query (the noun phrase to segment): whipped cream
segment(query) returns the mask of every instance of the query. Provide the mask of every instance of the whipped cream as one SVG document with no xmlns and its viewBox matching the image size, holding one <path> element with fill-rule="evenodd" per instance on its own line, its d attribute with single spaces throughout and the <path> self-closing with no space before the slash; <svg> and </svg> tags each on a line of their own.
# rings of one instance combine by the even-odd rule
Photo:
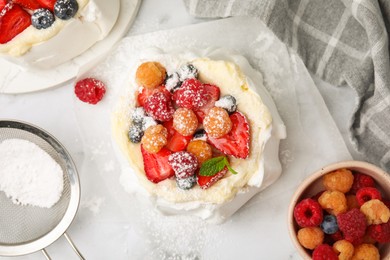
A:
<svg viewBox="0 0 390 260">
<path fill-rule="evenodd" d="M 0 53 L 2 57 L 13 63 L 23 66 L 28 66 L 45 69 L 54 67 L 67 61 L 79 55 L 92 46 L 93 44 L 102 39 L 111 31 L 119 15 L 120 1 L 118 0 L 109 1 L 105 0 L 77 0 L 79 4 L 79 10 L 75 16 L 68 20 L 62 20 L 57 18 L 50 28 L 38 30 L 31 25 L 13 39 L 5 44 L 0 44 Z"/>
<path fill-rule="evenodd" d="M 192 53 L 173 55 L 161 53 L 155 50 L 154 55 L 150 55 L 154 51 L 147 51 L 144 58 L 131 68 L 131 83 L 120 95 L 118 104 L 114 110 L 112 119 L 113 135 L 122 152 L 128 160 L 127 165 L 123 165 L 123 173 L 120 181 L 127 191 L 148 194 L 150 198 L 158 209 L 165 214 L 191 214 L 196 215 L 211 222 L 221 222 L 235 212 L 252 197 L 279 177 L 281 170 L 278 154 L 279 140 L 285 137 L 285 128 L 271 99 L 266 92 L 261 82 L 256 82 L 255 86 L 237 64 L 242 63 L 246 69 L 250 67 L 242 57 L 232 62 L 225 60 L 213 60 L 206 58 L 200 58 Z M 203 82 L 218 85 L 221 90 L 221 95 L 231 94 L 236 98 L 239 111 L 245 114 L 250 124 L 251 133 L 250 156 L 246 159 L 231 158 L 230 164 L 239 174 L 235 175 L 228 172 L 226 176 L 204 191 L 197 185 L 189 190 L 182 190 L 176 186 L 175 180 L 168 179 L 156 184 L 151 182 L 146 178 L 143 168 L 143 161 L 139 145 L 128 141 L 127 134 L 131 121 L 131 112 L 136 104 L 135 93 L 137 86 L 135 82 L 135 71 L 139 64 L 147 60 L 157 61 L 165 66 L 168 72 L 172 72 L 182 65 L 189 62 L 199 70 L 199 79 Z M 258 88 L 264 96 L 259 97 Z M 131 171 L 127 170 L 130 165 Z M 262 98 L 266 99 L 264 104 Z"/>
</svg>

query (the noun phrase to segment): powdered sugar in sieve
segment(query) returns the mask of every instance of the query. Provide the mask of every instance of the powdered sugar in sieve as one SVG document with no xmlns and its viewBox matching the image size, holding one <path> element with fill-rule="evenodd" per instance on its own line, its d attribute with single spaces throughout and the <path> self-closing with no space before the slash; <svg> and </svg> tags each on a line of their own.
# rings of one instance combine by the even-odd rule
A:
<svg viewBox="0 0 390 260">
<path fill-rule="evenodd" d="M 9 183 L 3 185 L 0 191 L 0 204 L 2 209 L 0 213 L 0 256 L 14 256 L 27 254 L 41 250 L 48 260 L 50 258 L 44 248 L 51 244 L 61 236 L 64 235 L 80 258 L 84 259 L 68 236 L 65 232 L 76 215 L 80 199 L 80 186 L 76 168 L 69 154 L 61 144 L 55 138 L 45 131 L 35 126 L 22 122 L 7 120 L 0 120 L 0 152 L 7 154 L 3 149 L 8 150 L 9 153 L 17 152 L 18 148 L 11 146 L 17 144 L 21 145 L 25 152 L 31 149 L 42 156 L 44 154 L 52 159 L 38 159 L 38 164 L 44 162 L 51 166 L 36 165 L 30 166 L 31 160 L 19 156 L 19 160 L 28 160 L 19 163 L 19 167 L 31 167 L 34 171 L 41 166 L 41 171 L 48 167 L 60 174 L 61 178 L 51 176 L 45 181 L 51 181 L 57 186 L 52 189 L 58 193 L 48 200 L 36 196 L 37 194 L 24 197 L 16 190 L 18 185 L 22 188 L 26 183 L 13 184 Z M 18 166 L 11 162 L 2 163 L 0 167 L 12 167 L 21 174 L 26 173 L 25 170 L 17 169 Z M 12 181 L 7 175 L 1 180 Z M 31 182 L 43 184 L 35 181 L 31 179 Z M 56 168 L 58 164 L 60 169 Z"/>
</svg>

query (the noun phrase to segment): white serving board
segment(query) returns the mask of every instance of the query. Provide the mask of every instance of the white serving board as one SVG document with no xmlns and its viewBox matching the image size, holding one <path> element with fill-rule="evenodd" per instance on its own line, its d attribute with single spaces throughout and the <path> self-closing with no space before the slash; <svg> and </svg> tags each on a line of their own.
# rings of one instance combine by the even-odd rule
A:
<svg viewBox="0 0 390 260">
<path fill-rule="evenodd" d="M 79 213 L 70 231 L 81 249 L 93 244 L 97 251 L 83 252 L 87 259 L 300 259 L 290 241 L 287 228 L 287 210 L 290 198 L 298 184 L 312 172 L 327 164 L 352 158 L 321 96 L 302 62 L 295 53 L 291 53 L 260 21 L 250 18 L 229 18 L 175 29 L 131 37 L 123 39 L 111 55 L 95 68 L 79 76 L 94 76 L 106 82 L 108 86 L 107 95 L 100 104 L 94 106 L 83 103 L 74 97 L 74 106 L 83 139 L 85 158 L 83 165 L 79 166 L 82 186 L 82 199 Z M 177 48 L 190 48 L 219 47 L 234 49 L 249 60 L 252 66 L 263 74 L 265 86 L 272 95 L 287 128 L 287 139 L 281 142 L 280 156 L 283 166 L 282 176 L 272 185 L 252 199 L 229 220 L 221 225 L 210 225 L 196 219 L 185 217 L 164 217 L 125 192 L 119 182 L 120 169 L 111 141 L 110 116 L 111 107 L 114 101 L 110 91 L 110 86 L 116 86 L 128 77 L 128 68 L 125 63 L 137 50 L 156 46 L 168 52 Z M 92 208 L 94 201 L 99 207 Z"/>
</svg>

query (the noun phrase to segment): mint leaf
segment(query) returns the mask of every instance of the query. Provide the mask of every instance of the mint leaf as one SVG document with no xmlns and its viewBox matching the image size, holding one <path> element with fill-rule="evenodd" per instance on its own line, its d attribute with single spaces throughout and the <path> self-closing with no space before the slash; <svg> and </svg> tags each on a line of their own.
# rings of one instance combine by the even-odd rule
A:
<svg viewBox="0 0 390 260">
<path fill-rule="evenodd" d="M 225 161 L 226 157 L 222 156 L 220 156 L 208 160 L 204 162 L 201 166 L 199 173 L 199 175 L 204 176 L 212 176 L 216 174 L 222 170 L 225 166 Z"/>
<path fill-rule="evenodd" d="M 202 164 L 199 173 L 199 175 L 204 176 L 212 176 L 223 170 L 227 166 L 228 170 L 234 174 L 238 174 L 237 173 L 230 165 L 226 157 L 224 156 L 220 156 L 208 160 Z"/>
<path fill-rule="evenodd" d="M 225 164 L 229 171 L 233 174 L 237 174 L 239 173 L 235 171 L 230 165 L 226 157 L 224 157 Z"/>
</svg>

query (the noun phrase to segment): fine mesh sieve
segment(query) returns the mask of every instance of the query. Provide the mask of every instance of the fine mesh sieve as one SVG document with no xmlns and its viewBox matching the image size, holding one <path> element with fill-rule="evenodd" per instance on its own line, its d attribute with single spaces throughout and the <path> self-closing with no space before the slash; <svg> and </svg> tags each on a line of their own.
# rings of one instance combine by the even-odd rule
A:
<svg viewBox="0 0 390 260">
<path fill-rule="evenodd" d="M 78 176 L 76 168 L 69 154 L 61 144 L 50 134 L 39 128 L 23 122 L 7 120 L 0 120 L 0 143 L 7 139 L 20 139 L 29 141 L 34 143 L 50 155 L 61 167 L 63 171 L 63 176 L 64 188 L 60 199 L 55 205 L 50 208 L 42 208 L 34 206 L 23 206 L 14 204 L 11 199 L 7 198 L 4 192 L 0 191 L 0 256 L 14 256 L 27 254 L 41 250 L 48 260 L 50 258 L 44 248 L 50 245 L 61 236 L 64 235 L 78 256 L 82 259 L 84 259 L 73 243 L 70 238 L 65 232 L 74 219 L 79 205 L 80 197 L 80 188 Z"/>
</svg>

